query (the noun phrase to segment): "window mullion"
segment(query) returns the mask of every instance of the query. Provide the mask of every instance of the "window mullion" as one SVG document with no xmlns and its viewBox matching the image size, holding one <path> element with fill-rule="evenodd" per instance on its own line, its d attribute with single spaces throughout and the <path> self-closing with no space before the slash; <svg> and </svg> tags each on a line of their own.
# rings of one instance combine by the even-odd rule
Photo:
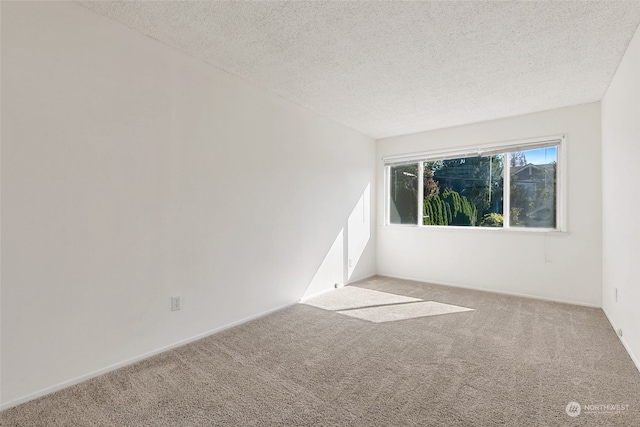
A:
<svg viewBox="0 0 640 427">
<path fill-rule="evenodd" d="M 391 174 L 391 166 L 385 166 L 384 169 L 386 188 L 384 200 L 385 218 L 385 225 L 391 225 L 390 214 L 391 211 L 390 206 L 390 202 L 392 189 Z"/>
<path fill-rule="evenodd" d="M 418 165 L 418 188 L 417 195 L 418 199 L 417 208 L 417 225 L 422 226 L 424 223 L 423 214 L 424 216 L 424 161 L 420 161 Z"/>
<path fill-rule="evenodd" d="M 505 153 L 503 156 L 503 228 L 510 228 L 510 194 L 511 196 L 510 185 L 511 178 L 510 169 L 510 153 Z"/>
</svg>

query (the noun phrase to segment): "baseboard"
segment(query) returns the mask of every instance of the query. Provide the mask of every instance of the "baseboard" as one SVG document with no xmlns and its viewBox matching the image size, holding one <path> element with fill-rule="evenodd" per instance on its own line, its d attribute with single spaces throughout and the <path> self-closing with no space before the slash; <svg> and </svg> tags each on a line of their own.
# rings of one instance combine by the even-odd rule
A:
<svg viewBox="0 0 640 427">
<path fill-rule="evenodd" d="M 379 276 L 394 278 L 404 280 L 408 280 L 437 285 L 459 288 L 473 290 L 498 294 L 532 299 L 581 306 L 592 308 L 601 308 L 599 305 L 560 299 L 544 297 L 535 295 L 517 293 L 515 292 L 502 291 L 479 287 L 467 286 L 458 284 L 419 278 L 410 277 L 384 273 L 378 273 Z"/>
<path fill-rule="evenodd" d="M 311 299 L 330 292 L 335 290 L 336 288 L 331 287 L 333 288 L 328 288 L 310 295 L 305 296 L 299 299 L 297 303 L 303 303 Z"/>
<path fill-rule="evenodd" d="M 617 332 L 618 328 L 612 320 L 610 316 L 607 312 L 603 306 L 602 310 L 613 329 L 616 334 L 620 340 L 630 357 L 638 371 L 640 372 L 640 360 L 635 355 L 628 344 L 624 338 L 619 336 Z"/>
<path fill-rule="evenodd" d="M 177 342 L 126 360 L 109 366 L 57 384 L 39 391 L 2 404 L 0 406 L 0 411 L 13 407 L 52 393 L 86 381 L 88 380 L 140 361 L 164 352 L 190 343 L 234 327 L 279 311 L 296 304 L 297 303 L 290 303 L 260 313 L 222 326 Z"/>
<path fill-rule="evenodd" d="M 347 283 L 347 285 L 350 285 L 357 282 L 369 279 L 373 277 L 378 275 L 377 273 L 373 273 L 365 276 L 350 279 Z"/>
<path fill-rule="evenodd" d="M 321 291 L 314 293 L 314 294 L 302 297 L 298 302 L 303 303 L 311 299 L 327 293 L 335 290 L 335 288 L 328 288 Z M 364 280 L 368 279 L 377 275 L 378 274 L 372 274 L 358 278 L 350 280 L 345 286 L 348 286 L 354 283 Z"/>
</svg>

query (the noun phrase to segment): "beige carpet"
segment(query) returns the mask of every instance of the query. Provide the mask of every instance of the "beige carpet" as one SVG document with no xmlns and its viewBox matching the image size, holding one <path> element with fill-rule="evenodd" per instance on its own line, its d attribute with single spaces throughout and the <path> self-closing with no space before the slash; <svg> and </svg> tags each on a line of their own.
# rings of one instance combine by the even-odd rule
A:
<svg viewBox="0 0 640 427">
<path fill-rule="evenodd" d="M 475 309 L 458 313 L 375 323 L 303 303 L 70 388 L 0 413 L 0 426 L 10 426 L 358 426 L 640 426 L 640 376 L 601 310 L 378 277 L 356 284 L 361 287 L 395 295 Z M 573 418 L 566 411 L 569 402 L 578 402 L 581 413 Z M 576 416 L 576 406 L 572 404 L 570 413 Z"/>
</svg>

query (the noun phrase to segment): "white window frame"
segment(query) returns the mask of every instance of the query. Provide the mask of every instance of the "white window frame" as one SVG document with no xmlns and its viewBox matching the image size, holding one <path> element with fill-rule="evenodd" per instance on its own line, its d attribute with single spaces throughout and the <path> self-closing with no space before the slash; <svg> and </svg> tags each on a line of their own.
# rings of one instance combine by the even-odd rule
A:
<svg viewBox="0 0 640 427">
<path fill-rule="evenodd" d="M 383 156 L 385 186 L 384 203 L 385 214 L 384 226 L 395 227 L 413 227 L 426 228 L 492 230 L 538 232 L 567 232 L 567 224 L 566 208 L 567 202 L 566 181 L 567 171 L 566 161 L 567 139 L 565 134 L 543 137 L 464 147 L 446 150 L 438 150 L 398 155 Z M 517 227 L 509 225 L 509 215 L 504 215 L 503 227 L 479 227 L 423 225 L 423 193 L 424 165 L 426 161 L 477 156 L 481 155 L 500 154 L 517 151 L 523 151 L 550 146 L 557 146 L 556 209 L 556 228 Z M 390 219 L 390 199 L 391 167 L 407 164 L 418 164 L 418 212 L 416 224 L 391 224 Z M 510 162 L 505 161 L 503 172 L 503 189 L 510 189 Z M 504 196 L 503 212 L 509 212 L 509 195 Z"/>
</svg>

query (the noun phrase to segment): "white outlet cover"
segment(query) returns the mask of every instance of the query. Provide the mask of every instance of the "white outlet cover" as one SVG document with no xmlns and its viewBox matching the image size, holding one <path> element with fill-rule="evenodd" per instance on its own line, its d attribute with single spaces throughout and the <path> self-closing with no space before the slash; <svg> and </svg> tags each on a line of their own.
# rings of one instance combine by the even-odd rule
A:
<svg viewBox="0 0 640 427">
<path fill-rule="evenodd" d="M 171 311 L 177 311 L 181 309 L 181 296 L 171 297 Z"/>
</svg>

